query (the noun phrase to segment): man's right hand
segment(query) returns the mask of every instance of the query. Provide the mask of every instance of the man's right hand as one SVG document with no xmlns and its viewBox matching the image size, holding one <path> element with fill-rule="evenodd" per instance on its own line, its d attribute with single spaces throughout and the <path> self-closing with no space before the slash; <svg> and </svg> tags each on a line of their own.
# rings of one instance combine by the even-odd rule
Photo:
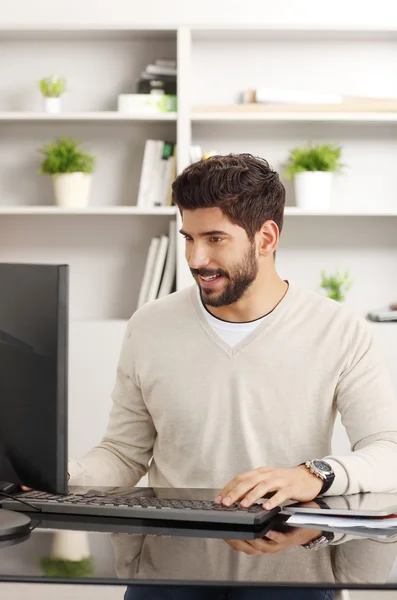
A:
<svg viewBox="0 0 397 600">
<path fill-rule="evenodd" d="M 24 491 L 31 491 L 32 489 L 32 488 L 25 486 L 21 485 L 21 490 Z M 68 473 L 67 473 L 67 479 L 69 482 L 70 478 L 70 474 Z"/>
</svg>

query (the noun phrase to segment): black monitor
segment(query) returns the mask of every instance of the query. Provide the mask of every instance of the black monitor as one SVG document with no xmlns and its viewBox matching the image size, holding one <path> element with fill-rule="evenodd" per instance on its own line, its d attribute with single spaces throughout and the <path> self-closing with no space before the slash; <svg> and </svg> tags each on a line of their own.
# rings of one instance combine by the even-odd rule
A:
<svg viewBox="0 0 397 600">
<path fill-rule="evenodd" d="M 67 493 L 67 430 L 68 308 L 68 265 L 10 264 L 0 263 L 0 482 L 7 482 L 19 485 L 23 484 L 34 489 L 61 494 Z"/>
</svg>

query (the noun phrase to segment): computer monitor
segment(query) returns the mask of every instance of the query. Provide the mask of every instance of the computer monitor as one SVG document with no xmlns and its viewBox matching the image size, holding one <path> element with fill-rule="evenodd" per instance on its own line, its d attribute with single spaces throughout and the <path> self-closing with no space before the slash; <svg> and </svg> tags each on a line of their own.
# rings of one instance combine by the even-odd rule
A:
<svg viewBox="0 0 397 600">
<path fill-rule="evenodd" d="M 0 482 L 9 482 L 19 485 L 23 484 L 37 490 L 61 494 L 67 493 L 67 406 L 68 330 L 68 265 L 8 264 L 0 263 Z"/>
</svg>

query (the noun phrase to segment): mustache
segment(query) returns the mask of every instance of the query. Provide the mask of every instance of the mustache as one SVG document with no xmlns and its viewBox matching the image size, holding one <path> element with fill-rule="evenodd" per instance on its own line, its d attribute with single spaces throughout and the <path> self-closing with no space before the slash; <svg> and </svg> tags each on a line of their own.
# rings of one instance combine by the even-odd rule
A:
<svg viewBox="0 0 397 600">
<path fill-rule="evenodd" d="M 193 275 L 196 276 L 208 277 L 213 276 L 223 276 L 229 278 L 229 274 L 225 271 L 222 269 L 215 270 L 205 269 L 193 269 L 191 268 L 190 270 Z"/>
</svg>

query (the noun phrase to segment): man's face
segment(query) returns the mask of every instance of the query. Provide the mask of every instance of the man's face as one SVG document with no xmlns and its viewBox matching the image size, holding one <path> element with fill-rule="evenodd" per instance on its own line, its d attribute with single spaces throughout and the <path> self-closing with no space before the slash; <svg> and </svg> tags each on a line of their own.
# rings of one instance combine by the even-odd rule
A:
<svg viewBox="0 0 397 600">
<path fill-rule="evenodd" d="M 200 209 L 183 211 L 183 222 L 181 233 L 185 236 L 186 242 L 185 255 L 192 274 L 198 284 L 203 302 L 210 306 L 219 307 L 229 305 L 239 300 L 257 277 L 259 267 L 256 252 L 255 244 L 250 241 L 244 229 L 238 225 L 232 224 L 219 208 Z"/>
</svg>

